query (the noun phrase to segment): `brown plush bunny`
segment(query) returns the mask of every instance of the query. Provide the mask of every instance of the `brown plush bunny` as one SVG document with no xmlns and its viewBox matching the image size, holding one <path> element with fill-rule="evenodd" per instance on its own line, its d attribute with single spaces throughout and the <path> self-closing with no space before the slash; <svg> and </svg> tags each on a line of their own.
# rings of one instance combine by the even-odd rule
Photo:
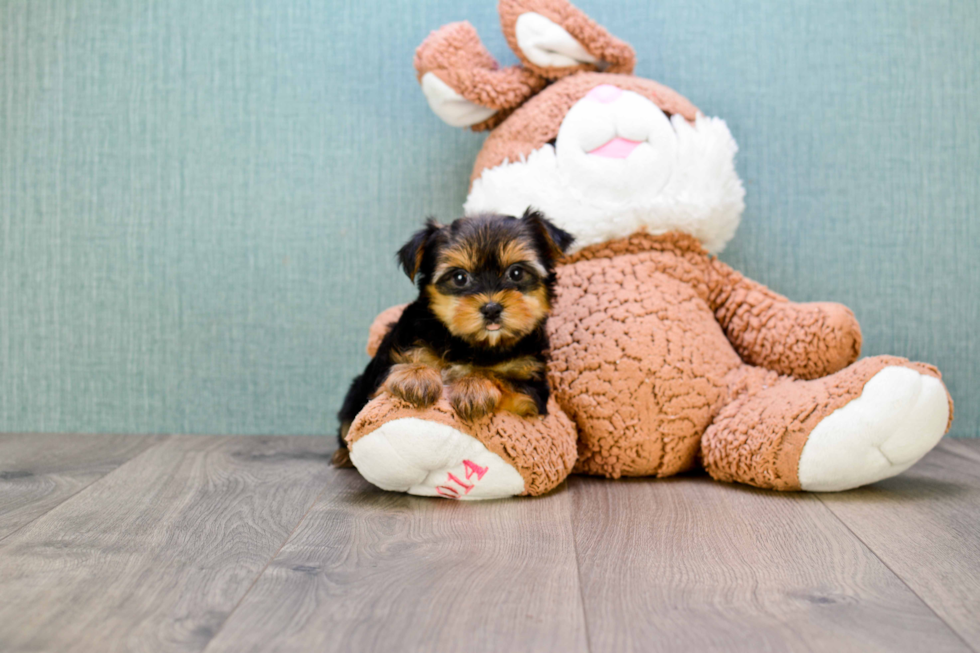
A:
<svg viewBox="0 0 980 653">
<path fill-rule="evenodd" d="M 886 355 L 858 360 L 861 332 L 851 310 L 834 303 L 795 303 L 748 279 L 713 257 L 731 239 L 742 215 L 744 190 L 734 168 L 735 143 L 723 121 L 703 116 L 685 97 L 655 82 L 632 76 L 634 52 L 564 0 L 501 0 L 499 7 L 504 34 L 523 65 L 500 70 L 468 23 L 453 23 L 433 32 L 417 50 L 415 64 L 424 93 L 434 111 L 450 125 L 492 130 L 477 158 L 465 211 L 520 215 L 531 205 L 576 237 L 577 249 L 559 269 L 557 300 L 548 325 L 552 348 L 548 374 L 554 395 L 546 417 L 526 420 L 505 412 L 464 424 L 444 400 L 422 412 L 382 394 L 362 411 L 348 433 L 351 459 L 368 480 L 385 489 L 465 499 L 541 494 L 557 486 L 570 471 L 608 476 L 668 476 L 701 464 L 716 479 L 781 490 L 839 491 L 900 474 L 935 446 L 952 421 L 952 403 L 935 367 Z M 372 327 L 370 353 L 400 308 L 381 314 Z"/>
</svg>

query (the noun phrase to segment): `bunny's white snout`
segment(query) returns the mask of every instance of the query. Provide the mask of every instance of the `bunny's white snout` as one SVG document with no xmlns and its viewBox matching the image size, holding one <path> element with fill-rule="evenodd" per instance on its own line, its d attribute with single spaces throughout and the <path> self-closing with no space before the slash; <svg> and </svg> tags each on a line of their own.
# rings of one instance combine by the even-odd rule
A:
<svg viewBox="0 0 980 653">
<path fill-rule="evenodd" d="M 606 84 L 594 88 L 571 108 L 561 124 L 555 145 L 559 168 L 572 184 L 598 196 L 612 198 L 639 193 L 654 197 L 667 185 L 674 170 L 678 150 L 677 135 L 668 118 L 652 101 L 636 93 Z"/>
<path fill-rule="evenodd" d="M 555 142 L 545 142 L 528 154 L 505 159 L 498 165 L 482 170 L 473 183 L 464 208 L 467 213 L 500 213 L 519 216 L 529 205 L 541 210 L 559 226 L 576 237 L 573 250 L 643 232 L 655 235 L 677 230 L 698 238 L 709 252 L 719 252 L 733 236 L 744 207 L 744 190 L 733 163 L 737 147 L 724 121 L 698 114 L 692 121 L 678 113 L 668 116 L 649 96 L 617 86 L 611 74 L 574 103 L 557 126 Z M 551 87 L 557 95 L 563 88 L 561 80 Z M 577 79 L 574 75 L 564 85 L 574 85 Z"/>
</svg>

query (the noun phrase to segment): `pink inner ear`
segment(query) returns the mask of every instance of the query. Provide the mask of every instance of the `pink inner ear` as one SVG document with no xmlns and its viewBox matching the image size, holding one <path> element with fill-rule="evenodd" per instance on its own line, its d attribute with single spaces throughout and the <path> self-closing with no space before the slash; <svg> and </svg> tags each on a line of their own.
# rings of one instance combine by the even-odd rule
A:
<svg viewBox="0 0 980 653">
<path fill-rule="evenodd" d="M 616 137 L 603 145 L 589 152 L 589 154 L 611 158 L 617 158 L 624 159 L 642 142 L 625 139 L 620 137 Z"/>
<path fill-rule="evenodd" d="M 588 98 L 601 103 L 611 103 L 618 99 L 623 94 L 623 90 L 615 86 L 607 84 L 602 84 L 592 89 L 586 96 Z"/>
</svg>

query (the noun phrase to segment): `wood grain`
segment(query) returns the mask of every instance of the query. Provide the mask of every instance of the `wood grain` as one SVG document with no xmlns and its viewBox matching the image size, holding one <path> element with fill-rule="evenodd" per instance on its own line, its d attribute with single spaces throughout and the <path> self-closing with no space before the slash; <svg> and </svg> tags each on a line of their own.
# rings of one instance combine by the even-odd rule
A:
<svg viewBox="0 0 980 653">
<path fill-rule="evenodd" d="M 114 469 L 162 440 L 160 436 L 51 434 L 0 434 L 0 540 L 42 515 Z"/>
<path fill-rule="evenodd" d="M 813 495 L 778 493 L 716 483 L 705 477 L 682 477 L 662 480 L 607 481 L 574 477 L 570 485 L 574 499 L 573 524 L 579 555 L 582 588 L 592 651 L 923 651 L 969 651 L 957 635 L 872 554 Z"/>
<path fill-rule="evenodd" d="M 201 651 L 298 524 L 328 480 L 330 441 L 325 438 L 228 438 L 175 436 L 96 482 L 0 543 L 0 651 Z"/>
<path fill-rule="evenodd" d="M 966 651 L 980 648 L 976 620 L 980 602 L 980 441 L 946 441 L 906 474 L 861 490 L 836 495 L 782 494 L 716 483 L 702 476 L 612 481 L 579 477 L 545 498 L 464 504 L 392 494 L 373 489 L 352 470 L 334 470 L 328 463 L 332 441 L 322 438 L 56 436 L 0 436 L 0 524 L 28 519 L 0 542 L 0 651 L 376 651 L 457 650 L 467 651 L 702 650 Z"/>
<path fill-rule="evenodd" d="M 570 495 L 563 487 L 549 496 L 477 503 L 426 499 L 382 492 L 371 487 L 352 470 L 341 470 L 304 522 L 214 640 L 206 652 L 289 651 L 536 651 L 585 652 L 587 646 L 570 521 Z"/>
<path fill-rule="evenodd" d="M 980 440 L 951 440 L 947 439 L 906 473 L 866 488 L 842 494 L 821 495 L 821 500 L 893 571 L 966 641 L 976 650 L 980 652 Z"/>
<path fill-rule="evenodd" d="M 970 461 L 975 465 L 980 465 L 980 438 L 963 438 L 957 439 L 946 436 L 938 446 L 938 450 L 944 450 L 957 455 Z"/>
</svg>

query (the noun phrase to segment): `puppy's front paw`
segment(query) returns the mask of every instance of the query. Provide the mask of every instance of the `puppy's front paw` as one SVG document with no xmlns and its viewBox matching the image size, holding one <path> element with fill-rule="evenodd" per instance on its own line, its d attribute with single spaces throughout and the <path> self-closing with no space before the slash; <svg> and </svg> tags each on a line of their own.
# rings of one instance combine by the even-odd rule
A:
<svg viewBox="0 0 980 653">
<path fill-rule="evenodd" d="M 392 367 L 383 387 L 389 393 L 419 408 L 424 408 L 433 404 L 441 397 L 443 390 L 441 375 L 437 370 L 420 364 L 397 364 Z"/>
<path fill-rule="evenodd" d="M 449 401 L 460 418 L 466 421 L 472 421 L 495 411 L 501 399 L 501 390 L 489 379 L 471 376 L 458 379 L 452 382 L 449 388 Z"/>
<path fill-rule="evenodd" d="M 522 417 L 529 418 L 538 416 L 540 411 L 534 398 L 522 393 L 514 391 L 507 391 L 503 396 L 499 406 L 500 410 L 510 412 Z"/>
</svg>

